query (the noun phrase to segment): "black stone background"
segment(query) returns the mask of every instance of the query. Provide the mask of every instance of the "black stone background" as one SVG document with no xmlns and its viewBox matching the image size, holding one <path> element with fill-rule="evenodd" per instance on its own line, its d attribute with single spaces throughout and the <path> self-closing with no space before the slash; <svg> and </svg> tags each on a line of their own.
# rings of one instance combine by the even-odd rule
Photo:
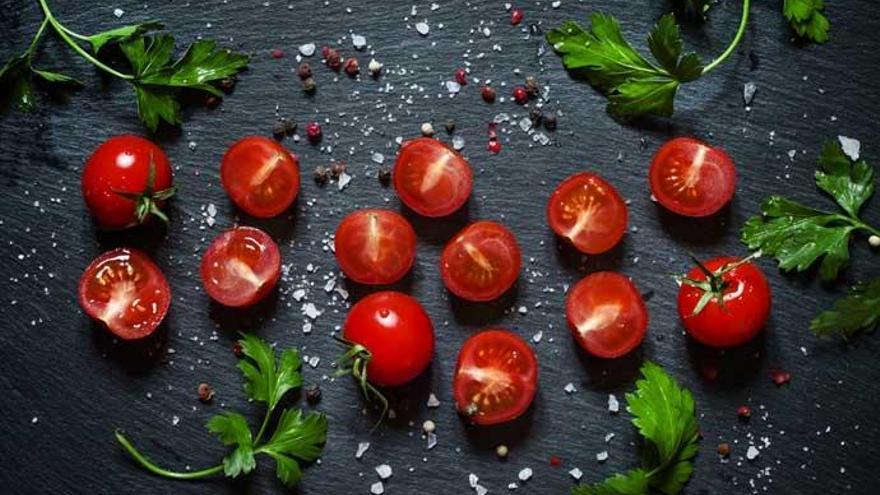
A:
<svg viewBox="0 0 880 495">
<path fill-rule="evenodd" d="M 861 139 L 863 156 L 878 162 L 877 7 L 871 0 L 828 2 L 833 40 L 824 47 L 794 43 L 777 1 L 757 1 L 743 46 L 714 74 L 683 89 L 674 118 L 623 126 L 604 113 L 604 99 L 583 82 L 572 80 L 552 53 L 536 56 L 541 39 L 527 36 L 529 23 L 552 26 L 600 8 L 619 17 L 626 33 L 641 49 L 650 26 L 670 5 L 664 1 L 548 1 L 515 2 L 526 11 L 523 25 L 512 27 L 502 1 L 417 3 L 418 15 L 410 17 L 412 2 L 103 0 L 52 2 L 60 20 L 85 34 L 148 18 L 161 19 L 182 43 L 203 35 L 254 55 L 250 68 L 218 109 L 189 104 L 180 130 L 164 129 L 155 136 L 173 163 L 181 194 L 171 203 L 172 228 L 108 234 L 97 232 L 80 198 L 79 175 L 86 156 L 104 139 L 120 133 L 144 134 L 130 89 L 123 82 L 103 78 L 51 35 L 42 46 L 39 65 L 72 73 L 87 83 L 83 90 L 41 97 L 35 113 L 0 116 L 0 262 L 2 333 L 0 352 L 0 484 L 4 493 L 280 493 L 271 462 L 261 459 L 258 472 L 240 481 L 173 482 L 147 474 L 127 458 L 112 437 L 117 426 L 158 463 L 179 469 L 212 465 L 225 451 L 202 427 L 208 417 L 226 408 L 260 415 L 260 410 L 246 401 L 230 347 L 238 330 L 250 330 L 281 346 L 296 346 L 322 360 L 304 371 L 306 382 L 321 382 L 330 431 L 321 464 L 306 468 L 300 494 L 368 493 L 376 465 L 387 462 L 395 469 L 386 493 L 471 493 L 467 475 L 474 472 L 491 493 L 504 493 L 524 466 L 535 473 L 516 493 L 565 493 L 574 484 L 567 471 L 577 465 L 593 481 L 637 464 L 636 435 L 627 414 L 610 415 L 607 394 L 631 391 L 641 359 L 654 359 L 695 394 L 703 440 L 688 493 L 873 493 L 880 468 L 877 419 L 878 346 L 875 335 L 844 343 L 812 337 L 807 321 L 842 293 L 847 283 L 880 273 L 879 258 L 861 237 L 852 245 L 852 264 L 838 284 L 822 285 L 812 276 L 782 276 L 771 260 L 760 260 L 775 293 L 768 331 L 746 349 L 721 354 L 695 346 L 680 330 L 671 275 L 688 269 L 687 251 L 703 257 L 746 254 L 737 229 L 768 194 L 781 193 L 817 206 L 833 207 L 816 192 L 811 175 L 822 140 L 841 134 Z M 404 210 L 420 237 L 417 265 L 397 287 L 420 298 L 436 324 L 437 352 L 429 373 L 398 393 L 400 417 L 373 434 L 352 380 L 328 380 L 338 348 L 329 335 L 349 307 L 321 289 L 337 265 L 322 245 L 343 215 L 359 207 L 401 208 L 392 190 L 379 186 L 371 153 L 382 152 L 392 164 L 396 136 L 413 137 L 423 121 L 432 121 L 444 141 L 443 122 L 451 117 L 467 143 L 464 152 L 475 169 L 474 191 L 466 209 L 448 218 L 429 221 Z M 458 346 L 477 329 L 491 325 L 508 326 L 527 338 L 539 331 L 540 389 L 529 415 L 509 427 L 490 430 L 466 427 L 451 404 L 451 375 Z M 121 244 L 149 250 L 173 287 L 173 303 L 153 359 L 138 359 L 145 349 L 115 344 L 79 311 L 74 290 L 82 269 L 98 253 Z M 323 146 L 285 142 L 300 158 L 304 184 L 291 214 L 267 221 L 243 217 L 230 203 L 219 184 L 219 160 L 229 144 L 246 134 L 269 134 L 277 114 L 324 122 Z M 564 324 L 563 287 L 600 268 L 623 271 L 648 293 L 651 321 L 648 336 L 635 356 L 599 362 L 578 352 Z M 735 158 L 740 180 L 733 205 L 712 219 L 688 221 L 666 213 L 651 201 L 645 173 L 651 156 L 666 138 L 693 134 L 725 148 Z M 201 290 L 197 269 L 201 253 L 214 236 L 237 222 L 271 231 L 289 269 L 276 295 L 249 312 L 215 307 Z M 473 305 L 450 299 L 439 281 L 437 263 L 442 244 L 470 219 L 502 220 L 519 238 L 526 262 L 516 289 L 499 303 Z M 629 198 L 631 231 L 613 252 L 585 259 L 558 243 L 545 223 L 545 198 L 561 179 L 583 169 L 598 171 Z M 550 87 L 548 107 L 563 111 L 551 146 L 538 146 L 513 124 L 503 124 L 503 151 L 494 157 L 486 151 L 486 124 L 499 112 L 522 118 L 527 110 L 509 101 L 483 104 L 474 78 L 491 79 L 504 97 L 529 74 Z M 379 81 L 336 76 L 313 58 L 319 89 L 314 98 L 301 95 L 294 72 L 296 48 L 300 43 L 341 44 L 344 57 L 353 53 L 349 31 L 364 35 L 387 72 Z M 40 21 L 37 1 L 0 1 L 0 53 L 5 59 L 25 47 Z M 686 42 L 708 58 L 724 49 L 739 20 L 740 2 L 723 0 L 712 11 L 708 25 L 686 27 Z M 311 182 L 311 169 L 334 159 L 346 159 L 354 179 L 345 191 Z M 308 299 L 324 312 L 307 336 L 293 290 L 308 285 Z M 471 84 L 451 100 L 443 84 L 466 61 L 471 62 Z M 426 418 L 436 422 L 440 445 L 427 452 L 419 427 Z M 211 406 L 196 401 L 196 385 L 207 380 L 218 390 Z M 748 80 L 759 86 L 751 112 L 745 110 L 740 92 Z M 767 376 L 775 368 L 791 372 L 791 383 L 778 389 Z M 734 446 L 730 463 L 721 464 L 714 450 L 722 440 Z M 748 425 L 737 422 L 736 407 L 748 403 L 756 413 Z M 203 210 L 211 202 L 218 208 L 215 227 L 206 227 Z M 510 460 L 498 462 L 493 449 L 501 442 L 511 446 Z M 432 27 L 428 37 L 418 36 L 413 23 L 426 18 Z M 863 212 L 876 225 L 880 220 L 880 199 Z M 345 283 L 353 301 L 374 290 Z M 353 457 L 359 440 L 373 445 L 361 461 Z M 743 459 L 749 442 L 762 446 L 753 462 Z M 437 410 L 424 407 L 431 390 L 443 401 Z M 717 381 L 701 378 L 706 365 L 720 369 Z M 272 47 L 287 52 L 282 60 L 269 57 Z M 605 449 L 611 458 L 601 465 L 594 456 Z M 561 468 L 548 465 L 553 454 L 565 461 Z M 571 381 L 578 391 L 568 396 L 562 388 Z M 363 67 L 371 56 L 358 52 Z"/>
</svg>

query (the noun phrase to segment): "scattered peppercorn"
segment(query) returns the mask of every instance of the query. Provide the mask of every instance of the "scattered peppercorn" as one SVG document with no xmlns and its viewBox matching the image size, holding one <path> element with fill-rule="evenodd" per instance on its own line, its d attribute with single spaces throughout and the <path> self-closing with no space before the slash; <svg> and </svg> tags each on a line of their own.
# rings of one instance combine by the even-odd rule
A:
<svg viewBox="0 0 880 495">
<path fill-rule="evenodd" d="M 732 451 L 731 447 L 729 443 L 719 443 L 717 447 L 717 453 L 721 456 L 725 458 L 729 457 Z"/>
<path fill-rule="evenodd" d="M 236 357 L 241 358 L 243 357 L 243 352 L 241 344 L 239 342 L 235 342 L 232 347 L 232 351 Z"/>
<path fill-rule="evenodd" d="M 485 84 L 481 89 L 481 95 L 483 100 L 488 103 L 493 103 L 496 99 L 496 92 L 494 88 Z"/>
<path fill-rule="evenodd" d="M 296 130 L 298 126 L 297 122 L 292 118 L 280 118 L 275 124 L 273 128 L 273 134 L 276 139 L 281 139 L 288 136 L 292 135 Z"/>
<path fill-rule="evenodd" d="M 737 414 L 741 420 L 748 420 L 751 416 L 751 412 L 750 408 L 746 405 L 742 405 L 737 408 Z"/>
<path fill-rule="evenodd" d="M 302 62 L 297 69 L 297 73 L 300 78 L 304 80 L 312 77 L 312 70 L 310 64 L 307 62 Z"/>
<path fill-rule="evenodd" d="M 314 78 L 311 77 L 307 78 L 303 81 L 303 90 L 307 93 L 314 93 L 316 89 L 316 82 Z"/>
<path fill-rule="evenodd" d="M 421 132 L 424 136 L 429 137 L 433 136 L 434 132 L 434 128 L 430 122 L 426 122 L 421 124 L 420 129 Z"/>
<path fill-rule="evenodd" d="M 511 24 L 515 26 L 521 23 L 522 19 L 523 21 L 524 14 L 522 9 L 516 8 L 511 11 L 511 16 L 510 20 Z"/>
<path fill-rule="evenodd" d="M 534 97 L 538 95 L 540 87 L 537 81 L 534 77 L 527 77 L 525 81 L 525 89 L 529 95 L 529 96 Z"/>
<path fill-rule="evenodd" d="M 496 455 L 501 459 L 506 459 L 509 454 L 509 449 L 506 445 L 502 444 L 501 444 L 496 447 Z"/>
<path fill-rule="evenodd" d="M 876 235 L 871 235 L 868 239 L 869 245 L 874 248 L 880 247 L 880 236 Z"/>
<path fill-rule="evenodd" d="M 208 95 L 205 101 L 206 106 L 209 108 L 215 108 L 220 105 L 221 99 L 216 96 L 212 95 Z"/>
<path fill-rule="evenodd" d="M 391 179 L 391 170 L 387 167 L 382 167 L 378 173 L 378 179 L 381 185 L 386 187 L 390 185 Z"/>
<path fill-rule="evenodd" d="M 347 168 L 347 165 L 345 161 L 336 161 L 331 163 L 330 167 L 330 171 L 333 178 L 337 178 L 345 172 Z"/>
<path fill-rule="evenodd" d="M 314 179 L 316 183 L 320 186 L 325 185 L 329 181 L 330 177 L 330 172 L 329 168 L 322 165 L 318 165 L 314 171 Z"/>
<path fill-rule="evenodd" d="M 359 72 L 359 62 L 356 57 L 346 58 L 343 64 L 343 68 L 344 72 L 350 76 L 356 76 Z"/>
<path fill-rule="evenodd" d="M 275 49 L 271 50 L 270 55 L 271 53 L 271 57 L 275 59 L 279 59 L 283 57 L 284 56 L 284 52 L 280 49 Z"/>
<path fill-rule="evenodd" d="M 540 126 L 542 122 L 543 118 L 543 113 L 541 108 L 535 106 L 530 109 L 529 113 L 529 117 L 535 126 Z"/>
<path fill-rule="evenodd" d="M 382 64 L 375 59 L 371 59 L 368 65 L 368 69 L 373 76 L 373 77 L 377 77 L 381 72 L 382 68 Z"/>
<path fill-rule="evenodd" d="M 500 152 L 501 150 L 501 144 L 499 140 L 495 139 L 490 139 L 488 145 L 488 149 L 491 153 L 496 154 Z"/>
<path fill-rule="evenodd" d="M 467 84 L 467 74 L 464 68 L 457 68 L 454 73 L 454 78 L 457 83 L 463 86 Z"/>
<path fill-rule="evenodd" d="M 445 122 L 444 126 L 447 133 L 453 133 L 455 130 L 456 125 L 454 120 L 453 119 L 449 119 Z"/>
<path fill-rule="evenodd" d="M 551 456 L 549 460 L 549 462 L 550 466 L 555 467 L 562 465 L 563 461 L 562 459 L 556 456 Z"/>
<path fill-rule="evenodd" d="M 322 396 L 322 392 L 318 384 L 313 384 L 306 389 L 306 400 L 310 405 L 314 405 L 320 402 Z"/>
<path fill-rule="evenodd" d="M 770 376 L 775 385 L 780 386 L 786 384 L 790 381 L 791 377 L 790 373 L 780 370 L 776 370 L 772 372 Z"/>
<path fill-rule="evenodd" d="M 308 138 L 311 142 L 315 143 L 320 141 L 322 137 L 322 130 L 321 125 L 317 122 L 313 121 L 306 124 L 306 133 Z"/>
<path fill-rule="evenodd" d="M 337 50 L 325 46 L 322 49 L 322 53 L 324 56 L 325 62 L 328 67 L 335 71 L 337 71 L 341 68 L 342 64 L 342 60 Z"/>
<path fill-rule="evenodd" d="M 423 423 L 422 428 L 425 433 L 433 433 L 436 429 L 436 424 L 431 420 L 425 420 Z"/>
<path fill-rule="evenodd" d="M 234 87 L 236 83 L 236 77 L 228 77 L 218 81 L 217 85 L 221 90 L 227 93 L 231 91 Z"/>
<path fill-rule="evenodd" d="M 213 388 L 208 384 L 203 382 L 198 385 L 198 397 L 201 402 L 206 403 L 210 402 L 213 398 L 215 393 Z"/>
<path fill-rule="evenodd" d="M 525 104 L 529 97 L 528 91 L 522 86 L 516 86 L 513 90 L 512 95 L 515 101 L 520 104 Z"/>
<path fill-rule="evenodd" d="M 543 115 L 543 124 L 546 130 L 552 132 L 557 129 L 557 116 L 556 112 L 549 112 Z"/>
</svg>

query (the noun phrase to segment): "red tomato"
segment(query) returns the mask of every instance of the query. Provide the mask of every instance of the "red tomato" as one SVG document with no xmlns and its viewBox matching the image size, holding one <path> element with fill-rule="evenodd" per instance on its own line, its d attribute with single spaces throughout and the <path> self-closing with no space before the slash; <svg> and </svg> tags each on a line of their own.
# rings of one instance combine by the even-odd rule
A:
<svg viewBox="0 0 880 495">
<path fill-rule="evenodd" d="M 220 304 L 231 307 L 247 307 L 264 298 L 275 286 L 280 276 L 281 258 L 277 245 L 268 234 L 259 229 L 251 227 L 235 227 L 219 235 L 212 243 L 204 254 L 201 264 L 201 276 L 204 287 L 209 296 Z"/>
<path fill-rule="evenodd" d="M 769 317 L 771 302 L 771 290 L 763 272 L 754 263 L 733 257 L 719 257 L 708 261 L 704 265 L 707 270 L 713 273 L 711 280 L 699 267 L 694 267 L 685 277 L 691 281 L 702 282 L 709 280 L 712 291 L 723 294 L 723 306 L 715 296 L 699 311 L 695 313 L 698 303 L 706 291 L 691 285 L 685 281 L 681 286 L 678 296 L 678 312 L 688 333 L 699 342 L 712 347 L 729 347 L 741 345 L 750 340 L 764 328 Z"/>
<path fill-rule="evenodd" d="M 472 301 L 487 301 L 497 298 L 509 289 L 517 280 L 521 266 L 521 254 L 515 236 L 502 225 L 489 221 L 478 221 L 466 227 L 455 235 L 444 248 L 440 264 L 441 274 L 444 284 L 449 291 L 462 298 Z"/>
<path fill-rule="evenodd" d="M 137 250 L 126 248 L 118 248 L 104 253 L 90 263 L 81 277 L 78 287 L 79 304 L 87 315 L 100 322 L 114 334 L 120 338 L 127 340 L 139 339 L 151 335 L 165 317 L 170 304 L 170 289 L 164 276 L 157 265 L 145 254 Z"/>
<path fill-rule="evenodd" d="M 643 340 L 648 324 L 648 313 L 640 293 L 628 278 L 615 272 L 606 271 L 593 273 L 585 277 L 570 290 L 566 299 L 566 314 L 569 327 L 574 337 L 582 348 L 592 355 L 603 358 L 614 358 L 622 356 L 637 347 Z"/>
<path fill-rule="evenodd" d="M 342 220 L 337 228 L 334 242 L 336 259 L 347 277 L 359 283 L 368 284 L 391 284 L 402 278 L 410 269 L 414 261 L 416 252 L 416 234 L 407 220 L 397 213 L 388 210 L 364 209 L 351 213 Z"/>
<path fill-rule="evenodd" d="M 256 136 L 248 136 L 234 143 L 226 152 L 221 162 L 221 177 L 224 188 L 234 203 L 245 212 L 255 217 L 266 218 L 278 215 L 290 207 L 297 195 L 300 183 L 299 163 L 297 157 L 277 142 L 267 138 Z"/>
<path fill-rule="evenodd" d="M 628 215 L 626 205 L 615 188 L 595 174 L 583 172 L 571 176 L 562 182 L 551 195 L 547 207 L 548 222 L 556 234 L 567 239 L 580 251 L 587 254 L 600 254 L 610 249 L 617 244 L 625 233 Z"/>
<path fill-rule="evenodd" d="M 460 351 L 454 373 L 453 392 L 457 410 L 475 424 L 490 425 L 511 421 L 526 411 L 532 402 L 537 389 L 538 369 L 535 353 L 522 338 L 510 331 L 502 329 L 487 329 L 467 338 Z"/>
<path fill-rule="evenodd" d="M 462 156 L 445 144 L 433 138 L 418 138 L 405 142 L 401 147 L 393 171 L 393 183 L 399 197 L 404 204 L 421 215 L 429 217 L 438 217 L 448 215 L 459 209 L 467 200 L 472 190 L 472 172 L 469 164 Z"/>
<path fill-rule="evenodd" d="M 652 160 L 649 173 L 650 185 L 652 193 L 659 203 L 669 210 L 681 215 L 693 217 L 702 217 L 714 214 L 730 201 L 735 193 L 736 179 L 736 170 L 732 160 L 722 149 L 712 147 L 694 138 L 680 137 L 669 141 L 660 148 Z"/>
<path fill-rule="evenodd" d="M 363 346 L 369 354 L 368 363 L 366 368 L 368 380 L 375 385 L 384 386 L 396 386 L 404 384 L 414 379 L 426 369 L 432 359 L 434 348 L 434 334 L 432 322 L 418 301 L 411 297 L 402 293 L 391 291 L 384 291 L 372 294 L 364 298 L 352 307 L 343 325 L 343 337 L 349 342 Z"/>
<path fill-rule="evenodd" d="M 96 149 L 85 164 L 82 175 L 81 189 L 86 204 L 100 226 L 106 229 L 121 229 L 144 222 L 152 213 L 167 221 L 160 208 L 173 193 L 171 168 L 164 152 L 155 144 L 141 137 L 130 135 L 123 135 L 109 138 Z M 152 163 L 154 177 L 150 184 L 150 170 Z"/>
</svg>

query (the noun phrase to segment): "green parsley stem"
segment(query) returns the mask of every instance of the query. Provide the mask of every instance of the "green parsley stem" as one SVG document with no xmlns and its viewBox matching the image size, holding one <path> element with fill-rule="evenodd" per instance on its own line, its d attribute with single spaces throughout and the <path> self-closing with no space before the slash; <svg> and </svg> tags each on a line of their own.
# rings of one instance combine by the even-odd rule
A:
<svg viewBox="0 0 880 495">
<path fill-rule="evenodd" d="M 27 49 L 26 53 L 28 57 L 32 57 L 48 23 L 48 19 L 44 18 L 30 44 Z"/>
<path fill-rule="evenodd" d="M 271 409 L 267 409 L 267 411 L 264 417 L 263 421 L 253 442 L 254 445 L 257 445 L 262 437 L 268 424 L 272 411 Z"/>
<path fill-rule="evenodd" d="M 734 51 L 743 38 L 749 17 L 750 5 L 750 0 L 743 0 L 743 11 L 738 29 L 733 39 L 723 53 L 703 68 L 702 73 L 704 75 L 708 73 L 724 62 Z"/>
<path fill-rule="evenodd" d="M 154 464 L 134 447 L 121 432 L 116 431 L 115 434 L 117 440 L 122 446 L 139 464 L 152 473 L 168 478 L 185 480 L 192 479 L 198 479 L 222 473 L 224 468 L 222 464 L 196 471 L 186 472 L 177 472 L 164 469 Z"/>
</svg>

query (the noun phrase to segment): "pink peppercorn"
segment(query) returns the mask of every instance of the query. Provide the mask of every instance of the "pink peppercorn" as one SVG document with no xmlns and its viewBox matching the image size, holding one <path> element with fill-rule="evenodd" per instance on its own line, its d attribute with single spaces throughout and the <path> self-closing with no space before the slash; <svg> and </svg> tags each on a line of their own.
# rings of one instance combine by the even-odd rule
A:
<svg viewBox="0 0 880 495">
<path fill-rule="evenodd" d="M 276 59 L 280 59 L 284 56 L 284 52 L 280 49 L 275 49 L 271 50 L 270 54 L 272 58 Z"/>
<path fill-rule="evenodd" d="M 321 140 L 322 136 L 322 130 L 321 125 L 317 122 L 311 121 L 306 126 L 306 132 L 308 139 L 312 142 L 317 142 Z"/>
<path fill-rule="evenodd" d="M 522 9 L 516 8 L 511 11 L 511 16 L 510 20 L 511 24 L 515 26 L 519 24 L 523 20 L 524 14 Z"/>
<path fill-rule="evenodd" d="M 518 86 L 513 89 L 512 96 L 516 102 L 520 104 L 524 104 L 528 99 L 528 93 L 526 89 L 522 86 Z"/>
<path fill-rule="evenodd" d="M 501 143 L 496 139 L 490 139 L 488 145 L 488 149 L 491 153 L 496 154 L 500 152 L 501 150 Z"/>
<path fill-rule="evenodd" d="M 790 373 L 780 370 L 776 370 L 771 372 L 770 376 L 775 385 L 780 386 L 788 383 L 791 379 Z"/>
<path fill-rule="evenodd" d="M 740 419 L 746 420 L 746 419 L 750 418 L 751 414 L 751 409 L 746 405 L 742 405 L 737 408 L 737 415 L 738 415 Z"/>
<path fill-rule="evenodd" d="M 345 60 L 343 66 L 343 70 L 350 76 L 356 76 L 359 72 L 359 63 L 357 59 L 352 57 Z"/>
<path fill-rule="evenodd" d="M 467 75 L 466 71 L 462 68 L 455 69 L 454 75 L 455 81 L 462 86 L 467 84 Z"/>
<path fill-rule="evenodd" d="M 495 89 L 488 85 L 484 85 L 481 89 L 481 95 L 483 100 L 488 103 L 493 103 L 496 98 L 496 93 Z"/>
</svg>

